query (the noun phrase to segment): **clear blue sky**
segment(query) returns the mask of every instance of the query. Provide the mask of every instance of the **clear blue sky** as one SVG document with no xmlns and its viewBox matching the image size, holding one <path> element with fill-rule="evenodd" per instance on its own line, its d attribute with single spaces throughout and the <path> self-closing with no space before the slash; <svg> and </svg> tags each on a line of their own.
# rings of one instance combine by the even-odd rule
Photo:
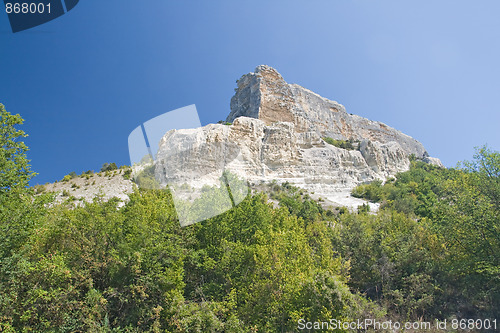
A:
<svg viewBox="0 0 500 333">
<path fill-rule="evenodd" d="M 277 1 L 195 1 L 167 0 L 130 1 L 116 0 L 82 0 L 71 12 L 51 22 L 28 31 L 12 34 L 5 14 L 0 12 L 0 100 L 11 113 L 20 113 L 24 118 L 33 169 L 40 174 L 31 183 L 43 183 L 60 179 L 71 171 L 98 170 L 105 161 L 129 165 L 127 136 L 136 126 L 157 115 L 193 103 L 197 105 L 202 124 L 212 123 L 225 118 L 229 112 L 229 102 L 236 86 L 234 81 L 260 64 L 267 64 L 277 68 L 288 82 L 294 82 L 345 105 L 348 112 L 386 123 L 421 141 L 432 156 L 439 157 L 448 167 L 473 156 L 473 147 L 487 143 L 495 150 L 500 150 L 500 1 Z"/>
</svg>

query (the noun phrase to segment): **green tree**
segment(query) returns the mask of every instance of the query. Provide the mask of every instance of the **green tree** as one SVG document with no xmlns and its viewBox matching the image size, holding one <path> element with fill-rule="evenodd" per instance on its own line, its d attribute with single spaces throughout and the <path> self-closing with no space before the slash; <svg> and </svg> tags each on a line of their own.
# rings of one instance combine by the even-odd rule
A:
<svg viewBox="0 0 500 333">
<path fill-rule="evenodd" d="M 28 135 L 15 127 L 23 123 L 23 119 L 18 115 L 13 115 L 6 111 L 4 106 L 0 104 L 0 243 L 0 331 L 12 331 L 13 319 L 15 312 L 13 305 L 18 296 L 11 287 L 13 282 L 21 286 L 22 282 L 16 279 L 17 267 L 24 265 L 26 269 L 30 264 L 23 260 L 22 256 L 18 253 L 32 234 L 36 226 L 40 224 L 46 214 L 46 206 L 52 197 L 49 193 L 34 197 L 33 190 L 27 187 L 29 181 L 35 173 L 31 171 L 29 161 L 25 155 L 29 148 L 20 140 Z"/>
<path fill-rule="evenodd" d="M 473 161 L 462 163 L 461 171 L 444 183 L 444 190 L 436 212 L 433 226 L 441 236 L 449 252 L 447 265 L 452 276 L 461 278 L 452 280 L 451 287 L 459 286 L 455 293 L 461 293 L 470 301 L 463 305 L 462 311 L 470 313 L 491 311 L 493 313 L 500 308 L 500 206 L 499 202 L 500 194 L 500 154 L 490 150 L 485 146 L 476 149 Z"/>
<path fill-rule="evenodd" d="M 464 161 L 455 169 L 438 168 L 419 161 L 412 161 L 410 171 L 397 174 L 397 180 L 389 182 L 382 186 L 376 183 L 360 186 L 353 191 L 357 196 L 381 202 L 382 211 L 402 213 L 415 220 L 427 232 L 436 238 L 442 253 L 427 263 L 435 269 L 439 268 L 429 275 L 429 267 L 421 271 L 407 270 L 407 274 L 396 277 L 393 281 L 405 281 L 406 285 L 392 285 L 385 295 L 392 297 L 394 304 L 399 304 L 398 313 L 403 309 L 409 313 L 429 313 L 431 303 L 441 302 L 447 305 L 439 313 L 450 313 L 459 311 L 470 316 L 498 313 L 500 305 L 500 154 L 485 146 L 477 148 L 472 161 Z M 414 302 L 408 302 L 409 286 L 422 295 Z M 358 256 L 364 247 L 355 244 L 353 252 L 361 263 L 365 258 Z M 432 292 L 432 285 L 438 285 L 440 290 L 439 301 L 436 294 Z M 413 232 L 403 232 L 399 237 L 408 239 Z M 397 244 L 398 253 L 403 255 L 404 244 Z M 422 249 L 411 248 L 408 253 L 422 253 Z M 407 265 L 399 259 L 390 263 L 397 265 Z M 368 277 L 373 279 L 377 277 L 368 270 Z M 357 269 L 356 260 L 352 260 L 353 270 Z M 370 258 L 375 254 L 366 254 L 366 258 Z M 384 241 L 388 239 L 383 232 Z M 426 260 L 420 259 L 421 265 Z"/>
<path fill-rule="evenodd" d="M 29 161 L 26 156 L 28 149 L 24 142 L 19 140 L 27 136 L 25 132 L 16 128 L 17 125 L 22 125 L 24 120 L 18 115 L 13 115 L 7 112 L 3 104 L 0 104 L 0 196 L 16 188 L 27 187 L 29 180 L 36 174 L 30 170 Z"/>
<path fill-rule="evenodd" d="M 40 219 L 43 214 L 39 209 L 43 210 L 43 205 L 50 195 L 44 195 L 35 199 L 30 196 L 34 190 L 27 188 L 29 180 L 36 174 L 31 169 L 26 154 L 28 147 L 20 139 L 27 136 L 23 131 L 16 128 L 18 125 L 22 125 L 23 119 L 18 115 L 11 115 L 0 103 L 0 254 L 5 255 L 9 253 L 15 248 L 20 246 L 28 235 L 33 225 Z"/>
</svg>

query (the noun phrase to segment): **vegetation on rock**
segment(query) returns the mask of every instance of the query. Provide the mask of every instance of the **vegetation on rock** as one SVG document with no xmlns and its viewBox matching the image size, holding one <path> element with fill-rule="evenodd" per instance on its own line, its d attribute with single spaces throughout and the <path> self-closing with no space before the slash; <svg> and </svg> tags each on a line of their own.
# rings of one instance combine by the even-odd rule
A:
<svg viewBox="0 0 500 333">
<path fill-rule="evenodd" d="M 349 150 L 358 150 L 359 148 L 359 141 L 353 140 L 354 139 L 344 140 L 336 140 L 330 137 L 323 137 L 323 140 L 327 143 L 336 147 Z"/>
</svg>

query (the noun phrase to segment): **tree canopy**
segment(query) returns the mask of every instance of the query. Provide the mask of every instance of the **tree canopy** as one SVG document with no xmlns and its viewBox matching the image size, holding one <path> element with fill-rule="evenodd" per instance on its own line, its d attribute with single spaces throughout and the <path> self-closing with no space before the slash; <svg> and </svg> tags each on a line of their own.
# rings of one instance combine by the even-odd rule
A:
<svg viewBox="0 0 500 333">
<path fill-rule="evenodd" d="M 21 139 L 27 136 L 25 132 L 16 128 L 17 125 L 22 125 L 24 120 L 18 115 L 13 115 L 7 112 L 3 104 L 0 104 L 0 195 L 8 192 L 14 188 L 24 187 L 27 186 L 29 181 L 34 174 L 30 169 L 29 161 L 26 156 L 28 148 Z"/>
</svg>

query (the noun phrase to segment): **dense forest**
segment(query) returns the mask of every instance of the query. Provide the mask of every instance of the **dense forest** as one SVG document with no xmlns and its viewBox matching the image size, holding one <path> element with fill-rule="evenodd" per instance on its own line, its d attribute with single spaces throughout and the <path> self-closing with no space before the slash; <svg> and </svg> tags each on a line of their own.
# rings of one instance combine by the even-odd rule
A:
<svg viewBox="0 0 500 333">
<path fill-rule="evenodd" d="M 381 204 L 378 212 L 370 212 L 367 204 L 353 213 L 344 208 L 325 209 L 301 190 L 285 183 L 271 185 L 272 193 L 253 193 L 231 210 L 202 222 L 181 229 L 169 190 L 137 189 L 123 206 L 116 200 L 103 201 L 99 196 L 91 203 L 75 206 L 72 202 L 55 203 L 52 193 L 37 194 L 28 184 L 33 175 L 26 154 L 28 149 L 21 139 L 27 134 L 18 128 L 23 122 L 20 116 L 10 114 L 0 105 L 0 332 L 295 332 L 301 319 L 311 322 L 335 319 L 348 322 L 368 318 L 397 321 L 426 321 L 463 318 L 495 318 L 500 312 L 500 154 L 485 147 L 479 148 L 471 160 L 451 169 L 440 168 L 412 159 L 410 170 L 386 181 L 362 185 L 353 190 L 353 195 Z"/>
</svg>

